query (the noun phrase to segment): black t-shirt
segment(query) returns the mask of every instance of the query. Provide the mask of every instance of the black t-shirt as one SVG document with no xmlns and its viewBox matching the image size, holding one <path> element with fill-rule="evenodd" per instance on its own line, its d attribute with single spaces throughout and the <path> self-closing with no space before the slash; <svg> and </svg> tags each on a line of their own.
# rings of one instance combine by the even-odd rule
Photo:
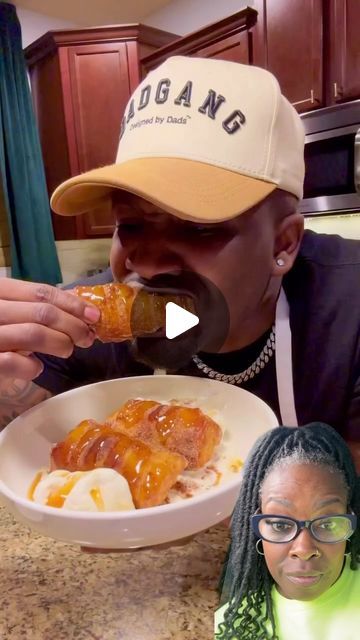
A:
<svg viewBox="0 0 360 640">
<path fill-rule="evenodd" d="M 322 421 L 334 426 L 345 438 L 360 441 L 360 242 L 329 235 L 321 235 L 306 231 L 300 252 L 293 268 L 284 279 L 283 284 L 290 308 L 295 405 L 299 424 L 315 421 Z M 67 360 L 49 356 L 39 356 L 45 364 L 45 369 L 35 382 L 55 394 L 83 385 L 103 380 L 128 376 L 152 374 L 151 369 L 133 360 L 129 352 L 127 343 L 103 344 L 97 341 L 88 349 L 75 348 L 73 355 Z M 207 364 L 218 371 L 228 373 L 240 372 L 249 366 L 259 354 L 268 336 L 264 335 L 255 344 L 230 354 L 215 354 L 207 358 Z M 270 405 L 280 420 L 275 364 L 273 356 L 267 365 L 256 375 L 241 386 L 257 395 Z M 187 367 L 179 370 L 179 374 L 206 376 L 192 361 Z M 91 279 L 86 283 L 111 282 L 111 271 Z"/>
</svg>

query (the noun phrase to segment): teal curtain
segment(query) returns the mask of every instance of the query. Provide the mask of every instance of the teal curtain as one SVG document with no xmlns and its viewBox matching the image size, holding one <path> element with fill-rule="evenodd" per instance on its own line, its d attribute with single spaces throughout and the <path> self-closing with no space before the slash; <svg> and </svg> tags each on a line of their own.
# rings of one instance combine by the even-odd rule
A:
<svg viewBox="0 0 360 640">
<path fill-rule="evenodd" d="M 54 238 L 40 143 L 32 106 L 31 96 L 22 47 L 21 30 L 15 6 L 0 1 L 0 174 L 9 224 L 11 245 L 11 260 L 12 276 L 31 281 L 38 281 L 54 284 L 62 281 Z"/>
</svg>

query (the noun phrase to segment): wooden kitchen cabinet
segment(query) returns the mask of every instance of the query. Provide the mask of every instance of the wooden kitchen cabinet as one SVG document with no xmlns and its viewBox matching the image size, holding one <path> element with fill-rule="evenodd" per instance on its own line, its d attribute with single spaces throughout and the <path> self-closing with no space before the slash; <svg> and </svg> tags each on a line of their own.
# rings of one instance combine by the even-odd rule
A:
<svg viewBox="0 0 360 640">
<path fill-rule="evenodd" d="M 141 25 L 125 25 L 78 30 L 49 32 L 25 49 L 42 149 L 49 196 L 63 180 L 80 173 L 115 161 L 123 113 L 129 97 L 140 81 L 140 58 L 178 37 L 172 34 Z M 101 208 L 78 217 L 63 217 L 53 214 L 54 233 L 57 240 L 87 238 L 110 235 L 113 229 L 112 213 Z"/>
<path fill-rule="evenodd" d="M 247 8 L 223 20 L 177 40 L 142 60 L 144 74 L 172 55 L 192 55 L 217 58 L 252 64 L 268 69 L 277 77 L 283 93 L 300 113 L 335 103 L 360 97 L 360 0 L 254 0 L 251 8 Z"/>
<path fill-rule="evenodd" d="M 257 32 L 254 41 L 254 63 L 269 69 L 278 79 L 284 94 L 300 112 L 360 97 L 360 0 L 255 0 L 254 6 L 258 13 Z"/>
<path fill-rule="evenodd" d="M 322 0 L 255 0 L 253 8 L 247 8 L 225 19 L 182 38 L 146 57 L 141 61 L 145 73 L 159 64 L 171 55 L 192 55 L 217 58 L 256 65 L 269 69 L 278 79 L 284 95 L 294 104 L 300 112 L 324 105 L 323 78 L 323 44 L 322 35 L 323 29 Z"/>
<path fill-rule="evenodd" d="M 177 40 L 142 59 L 143 76 L 170 56 L 179 55 L 216 58 L 252 64 L 252 27 L 256 24 L 257 14 L 253 9 L 247 8 L 218 22 L 201 29 Z"/>
<path fill-rule="evenodd" d="M 327 40 L 326 45 L 328 53 L 329 63 L 328 73 L 329 79 L 327 86 L 327 100 L 329 104 L 345 101 L 360 97 L 360 0 L 329 0 L 329 10 Z"/>
<path fill-rule="evenodd" d="M 283 93 L 292 104 L 301 112 L 324 106 L 323 53 L 323 0 L 256 0 L 254 5 L 259 13 L 258 30 L 256 44 L 254 51 L 254 64 L 265 67 L 277 77 Z"/>
</svg>

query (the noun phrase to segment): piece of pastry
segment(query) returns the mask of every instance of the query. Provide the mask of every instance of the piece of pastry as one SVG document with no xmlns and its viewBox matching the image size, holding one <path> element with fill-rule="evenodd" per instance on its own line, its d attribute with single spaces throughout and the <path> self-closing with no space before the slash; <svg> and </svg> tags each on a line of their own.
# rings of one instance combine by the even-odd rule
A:
<svg viewBox="0 0 360 640">
<path fill-rule="evenodd" d="M 100 308 L 101 312 L 100 320 L 93 326 L 99 339 L 103 342 L 118 342 L 154 333 L 159 330 L 165 328 L 166 318 L 166 303 L 172 302 L 191 312 L 195 311 L 192 299 L 188 296 L 155 293 L 120 283 L 109 283 L 104 285 L 84 286 L 76 286 L 73 292 Z"/>
<path fill-rule="evenodd" d="M 85 420 L 69 433 L 65 439 L 53 447 L 51 454 L 51 470 L 60 469 L 71 471 L 86 471 L 98 468 L 112 468 L 124 476 L 128 483 L 134 503 L 137 508 L 156 506 L 163 503 L 171 487 L 175 484 L 177 477 L 187 467 L 187 462 L 184 457 L 159 446 L 155 447 L 118 430 L 114 430 L 108 425 L 103 425 L 93 420 Z"/>
<path fill-rule="evenodd" d="M 129 400 L 117 411 L 106 419 L 106 423 L 112 427 L 124 430 L 133 437 L 141 439 L 154 445 L 160 445 L 185 457 L 188 462 L 188 469 L 196 469 L 204 466 L 213 456 L 215 448 L 221 441 L 222 433 L 221 429 L 217 423 L 197 408 L 162 404 L 151 400 Z"/>
</svg>

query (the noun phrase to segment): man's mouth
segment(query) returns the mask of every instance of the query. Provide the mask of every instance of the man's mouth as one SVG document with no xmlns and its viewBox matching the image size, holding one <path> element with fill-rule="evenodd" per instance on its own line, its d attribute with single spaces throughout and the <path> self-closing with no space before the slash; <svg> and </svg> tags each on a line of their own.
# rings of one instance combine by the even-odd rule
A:
<svg viewBox="0 0 360 640">
<path fill-rule="evenodd" d="M 130 274 L 121 281 L 125 284 L 144 290 L 149 293 L 160 295 L 168 295 L 185 296 L 189 298 L 194 302 L 196 301 L 197 295 L 189 286 L 189 285 L 177 280 L 177 276 L 169 275 L 154 277 L 150 282 L 134 274 Z"/>
<path fill-rule="evenodd" d="M 141 315 L 142 311 L 141 304 L 141 292 L 146 292 L 164 299 L 157 302 L 159 307 L 168 301 L 173 303 L 198 317 L 199 321 L 198 325 L 186 333 L 184 337 L 180 336 L 177 344 L 178 350 L 175 349 L 175 342 L 171 342 L 174 353 L 179 357 L 181 348 L 185 349 L 184 356 L 179 361 L 185 362 L 185 352 L 188 348 L 187 362 L 194 355 L 200 351 L 218 352 L 227 338 L 230 324 L 230 314 L 225 298 L 219 288 L 205 277 L 197 273 L 185 270 L 174 273 L 163 273 L 147 279 L 134 272 L 127 274 L 123 281 L 124 283 L 141 289 L 138 296 L 139 305 L 134 304 L 134 314 Z M 165 338 L 163 326 L 161 332 L 156 335 L 152 333 L 151 338 Z"/>
</svg>

